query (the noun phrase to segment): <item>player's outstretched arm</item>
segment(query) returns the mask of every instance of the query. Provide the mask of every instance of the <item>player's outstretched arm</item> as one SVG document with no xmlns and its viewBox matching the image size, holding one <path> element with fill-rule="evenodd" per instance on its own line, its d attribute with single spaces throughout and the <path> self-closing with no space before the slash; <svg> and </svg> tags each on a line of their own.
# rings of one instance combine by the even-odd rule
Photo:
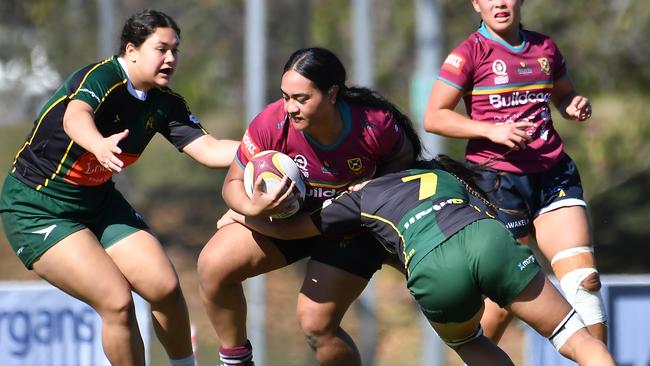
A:
<svg viewBox="0 0 650 366">
<path fill-rule="evenodd" d="M 210 168 L 225 168 L 229 167 L 235 155 L 236 150 L 241 142 L 227 139 L 217 139 L 211 135 L 208 134 L 200 137 L 188 144 L 182 151 L 198 162 Z"/>
<path fill-rule="evenodd" d="M 67 106 L 63 121 L 63 126 L 67 135 L 77 144 L 94 155 L 99 163 L 105 168 L 114 172 L 120 172 L 124 166 L 123 161 L 117 156 L 123 151 L 118 147 L 119 142 L 128 136 L 129 131 L 125 130 L 116 134 L 106 137 L 102 136 L 96 126 L 92 107 L 84 101 L 76 100 L 72 100 Z"/>
</svg>

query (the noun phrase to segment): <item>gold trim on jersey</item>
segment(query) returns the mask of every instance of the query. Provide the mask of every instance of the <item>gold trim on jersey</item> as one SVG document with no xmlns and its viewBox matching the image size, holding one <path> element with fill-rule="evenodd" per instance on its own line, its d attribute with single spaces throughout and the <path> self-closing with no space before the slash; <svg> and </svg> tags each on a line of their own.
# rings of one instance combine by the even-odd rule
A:
<svg viewBox="0 0 650 366">
<path fill-rule="evenodd" d="M 493 87 L 482 89 L 473 89 L 468 91 L 463 95 L 484 95 L 510 92 L 526 90 L 549 89 L 553 88 L 554 82 L 545 82 L 543 83 L 539 83 L 524 85 L 520 85 L 501 87 Z"/>
<path fill-rule="evenodd" d="M 97 112 L 107 97 L 114 89 L 127 83 L 128 79 L 123 79 L 123 80 L 117 83 L 108 89 L 106 93 L 102 96 L 102 98 L 100 102 L 94 110 L 94 112 Z"/>
<path fill-rule="evenodd" d="M 405 261 L 404 265 L 408 275 L 409 270 L 408 269 L 408 264 L 413 256 L 407 256 L 406 251 L 406 244 L 405 240 L 400 232 L 394 224 L 390 221 L 386 219 L 379 216 L 373 215 L 367 213 L 361 212 L 361 217 L 365 217 L 383 222 L 391 227 L 396 232 L 402 243 L 402 248 Z M 395 254 L 395 248 L 388 248 L 387 245 L 380 240 L 378 240 L 384 247 L 388 251 Z"/>
<path fill-rule="evenodd" d="M 48 186 L 50 180 L 52 180 L 57 176 L 61 169 L 62 165 L 70 151 L 72 146 L 73 146 L 75 141 L 71 140 L 59 164 L 56 170 L 52 175 L 51 178 L 45 180 L 43 184 L 43 186 Z M 42 186 L 40 185 L 35 189 L 39 190 Z"/>
<path fill-rule="evenodd" d="M 78 88 L 69 96 L 71 100 L 80 90 L 88 76 L 96 69 L 100 66 L 104 65 L 112 60 L 112 56 L 111 58 L 105 60 L 99 63 L 98 63 L 89 70 L 88 70 L 79 84 Z"/>
<path fill-rule="evenodd" d="M 32 135 L 28 141 L 26 141 L 22 147 L 17 153 L 12 164 L 15 165 L 17 159 L 22 152 L 27 146 L 31 144 L 42 122 L 45 117 L 50 111 L 53 108 L 66 98 L 66 96 L 64 95 L 53 103 L 52 104 L 42 115 L 33 131 Z"/>
</svg>

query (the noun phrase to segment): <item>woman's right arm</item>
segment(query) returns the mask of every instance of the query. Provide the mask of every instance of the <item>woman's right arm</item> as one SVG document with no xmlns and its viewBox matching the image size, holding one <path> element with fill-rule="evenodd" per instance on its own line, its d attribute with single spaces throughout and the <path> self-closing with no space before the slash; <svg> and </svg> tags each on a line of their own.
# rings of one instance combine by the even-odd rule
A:
<svg viewBox="0 0 650 366">
<path fill-rule="evenodd" d="M 518 122 L 506 124 L 494 124 L 475 121 L 459 113 L 454 110 L 462 97 L 464 92 L 438 79 L 432 89 L 426 109 L 424 119 L 424 129 L 429 132 L 448 137 L 470 139 L 488 139 L 493 142 L 505 145 L 516 150 L 525 148 L 526 143 L 530 141 L 530 137 L 524 130 L 535 125 L 529 122 Z"/>
<path fill-rule="evenodd" d="M 117 146 L 120 141 L 128 136 L 128 129 L 116 134 L 106 137 L 102 136 L 95 125 L 93 108 L 84 101 L 78 100 L 71 100 L 66 109 L 63 120 L 63 128 L 67 135 L 77 144 L 94 155 L 103 167 L 114 172 L 120 172 L 125 164 L 116 156 L 123 151 Z"/>
<path fill-rule="evenodd" d="M 254 183 L 253 192 L 253 197 L 249 199 L 244 187 L 244 171 L 240 166 L 236 158 L 231 164 L 223 183 L 222 192 L 223 199 L 229 208 L 241 214 L 248 216 L 268 216 L 286 211 L 295 198 L 292 192 L 295 188 L 295 184 L 285 177 L 282 184 L 277 184 L 272 190 L 265 192 L 263 188 L 264 184 L 261 177 Z"/>
</svg>

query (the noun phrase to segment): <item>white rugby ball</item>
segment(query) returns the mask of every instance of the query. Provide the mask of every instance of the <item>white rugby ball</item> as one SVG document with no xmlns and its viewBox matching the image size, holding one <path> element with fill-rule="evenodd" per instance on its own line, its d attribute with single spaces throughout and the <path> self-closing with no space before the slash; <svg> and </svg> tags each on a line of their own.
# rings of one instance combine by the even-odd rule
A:
<svg viewBox="0 0 650 366">
<path fill-rule="evenodd" d="M 292 205 L 287 211 L 270 216 L 273 218 L 286 218 L 296 213 L 301 207 L 306 195 L 306 186 L 300 170 L 292 158 L 285 154 L 274 150 L 267 150 L 258 153 L 252 157 L 246 165 L 244 171 L 244 184 L 245 190 L 249 198 L 252 198 L 253 192 L 253 187 L 257 179 L 261 176 L 264 182 L 263 192 L 267 192 L 273 189 L 282 179 L 285 175 L 295 182 L 296 189 L 293 193 L 295 198 Z"/>
</svg>

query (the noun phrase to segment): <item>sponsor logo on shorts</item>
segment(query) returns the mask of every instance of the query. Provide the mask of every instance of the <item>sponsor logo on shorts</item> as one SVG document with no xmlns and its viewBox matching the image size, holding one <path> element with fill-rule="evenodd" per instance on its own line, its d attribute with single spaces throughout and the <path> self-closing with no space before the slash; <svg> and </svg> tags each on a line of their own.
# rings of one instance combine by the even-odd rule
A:
<svg viewBox="0 0 650 366">
<path fill-rule="evenodd" d="M 519 219 L 521 220 L 512 221 L 505 223 L 506 228 L 511 229 L 515 228 L 524 227 L 528 225 L 529 224 L 529 220 L 527 219 Z"/>
<path fill-rule="evenodd" d="M 43 240 L 45 241 L 51 233 L 56 227 L 58 225 L 54 224 L 52 225 L 47 227 L 36 231 L 34 231 L 31 233 L 38 234 L 42 234 L 44 235 L 44 239 Z"/>
<path fill-rule="evenodd" d="M 536 262 L 536 260 L 533 255 L 530 255 L 530 256 L 521 262 L 517 264 L 517 265 L 521 272 L 522 271 L 529 265 L 535 262 Z"/>
</svg>

